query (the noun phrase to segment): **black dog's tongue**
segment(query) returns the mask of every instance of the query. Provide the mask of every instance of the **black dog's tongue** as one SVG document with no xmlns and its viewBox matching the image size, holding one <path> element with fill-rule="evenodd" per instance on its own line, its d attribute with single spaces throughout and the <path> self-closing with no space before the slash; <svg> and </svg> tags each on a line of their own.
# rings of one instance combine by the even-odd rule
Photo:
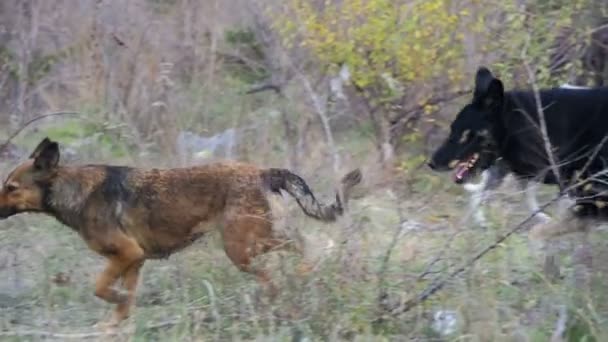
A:
<svg viewBox="0 0 608 342">
<path fill-rule="evenodd" d="M 457 183 L 461 183 L 465 180 L 469 173 L 469 166 L 468 162 L 462 162 L 464 163 L 459 163 L 456 167 L 453 174 L 454 181 Z"/>
<path fill-rule="evenodd" d="M 455 182 L 459 184 L 463 182 L 467 179 L 470 174 L 470 170 L 474 167 L 480 156 L 476 153 L 472 154 L 467 160 L 458 164 L 454 169 L 453 177 Z"/>
</svg>

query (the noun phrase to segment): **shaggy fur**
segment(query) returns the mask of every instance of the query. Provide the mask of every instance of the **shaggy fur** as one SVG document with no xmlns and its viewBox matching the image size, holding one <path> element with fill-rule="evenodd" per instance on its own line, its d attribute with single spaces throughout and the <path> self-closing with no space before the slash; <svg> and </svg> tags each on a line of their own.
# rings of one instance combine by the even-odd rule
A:
<svg viewBox="0 0 608 342">
<path fill-rule="evenodd" d="M 517 177 L 549 184 L 561 184 L 575 202 L 569 214 L 581 219 L 604 219 L 608 216 L 607 177 L 596 174 L 605 169 L 605 161 L 608 157 L 608 145 L 602 142 L 608 131 L 608 88 L 578 89 L 556 88 L 540 90 L 539 94 L 554 158 L 557 162 L 558 175 L 554 174 L 541 134 L 539 117 L 534 91 L 504 91 L 503 84 L 487 69 L 482 67 L 477 72 L 473 100 L 460 111 L 450 126 L 450 135 L 432 156 L 429 166 L 437 171 L 455 170 L 454 180 L 459 183 L 464 182 L 478 171 L 488 169 L 500 157 Z M 581 224 L 573 225 L 573 230 L 579 230 Z"/>
<path fill-rule="evenodd" d="M 473 212 L 473 217 L 477 224 L 485 226 L 488 224 L 483 211 L 482 205 L 489 197 L 489 193 L 499 187 L 503 181 L 511 172 L 502 159 L 498 159 L 492 166 L 481 172 L 481 181 L 476 184 L 468 182 L 463 186 L 471 195 L 470 202 L 470 207 Z M 521 191 L 525 192 L 525 197 L 526 203 L 531 213 L 536 213 L 534 217 L 541 222 L 549 222 L 551 218 L 546 213 L 542 212 L 539 205 L 536 197 L 537 183 L 525 178 L 520 177 L 516 177 L 517 183 Z M 566 83 L 559 88 L 566 89 L 592 89 L 588 87 L 573 85 Z"/>
<path fill-rule="evenodd" d="M 264 270 L 252 268 L 252 260 L 258 255 L 292 245 L 280 234 L 275 234 L 275 219 L 269 203 L 269 196 L 284 191 L 294 197 L 306 215 L 324 222 L 333 222 L 342 214 L 351 188 L 360 182 L 362 173 L 357 169 L 343 177 L 341 190 L 333 204 L 325 205 L 319 202 L 303 179 L 288 170 L 280 169 L 261 169 L 249 164 L 232 162 L 218 163 L 187 168 L 167 169 L 141 169 L 128 167 L 104 165 L 59 166 L 59 148 L 57 143 L 45 138 L 38 146 L 28 160 L 16 167 L 5 180 L 0 196 L 0 218 L 6 218 L 22 212 L 37 212 L 50 215 L 78 233 L 92 250 L 107 258 L 107 266 L 96 280 L 95 295 L 116 306 L 113 317 L 109 323 L 113 325 L 127 318 L 134 301 L 140 270 L 146 259 L 164 258 L 180 250 L 214 229 L 220 229 L 226 254 L 240 270 L 253 273 L 262 284 L 271 285 L 269 277 Z M 126 293 L 111 288 L 118 280 L 122 280 Z"/>
</svg>

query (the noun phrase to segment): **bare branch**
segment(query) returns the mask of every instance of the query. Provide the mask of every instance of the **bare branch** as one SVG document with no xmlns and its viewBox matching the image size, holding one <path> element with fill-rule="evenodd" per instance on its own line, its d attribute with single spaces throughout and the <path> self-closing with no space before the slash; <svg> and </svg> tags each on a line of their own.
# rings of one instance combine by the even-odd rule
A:
<svg viewBox="0 0 608 342">
<path fill-rule="evenodd" d="M 583 168 L 581 169 L 580 174 L 584 174 L 590 166 L 592 162 L 603 147 L 606 142 L 608 139 L 608 135 L 606 135 L 601 141 L 594 151 L 594 152 L 589 158 Z"/>
<path fill-rule="evenodd" d="M 497 239 L 491 244 L 474 255 L 471 259 L 449 274 L 441 280 L 437 280 L 432 283 L 417 296 L 409 300 L 401 307 L 397 310 L 392 311 L 391 314 L 395 315 L 407 312 L 419 304 L 423 302 L 440 290 L 452 279 L 469 268 L 491 251 L 499 246 L 510 237 L 525 227 L 527 223 L 531 221 L 537 214 L 543 212 L 546 208 L 555 203 L 569 191 L 578 187 L 585 183 L 589 179 L 593 179 L 600 176 L 608 174 L 608 170 L 602 170 L 592 175 L 588 178 L 570 185 L 557 195 L 534 211 L 517 225 L 506 233 Z"/>
<path fill-rule="evenodd" d="M 243 54 L 239 53 L 233 53 L 225 51 L 215 51 L 216 56 L 224 60 L 225 62 L 233 64 L 240 65 L 244 66 L 253 71 L 261 69 L 265 69 L 265 66 L 257 61 L 251 58 L 249 58 Z"/>
<path fill-rule="evenodd" d="M 561 305 L 559 310 L 559 314 L 550 342 L 560 342 L 564 341 L 563 336 L 565 332 L 567 327 L 568 317 L 567 308 L 565 305 Z"/>
<path fill-rule="evenodd" d="M 244 93 L 247 94 L 253 94 L 266 91 L 273 91 L 279 96 L 283 96 L 280 86 L 270 83 L 263 83 L 265 84 L 258 85 L 253 87 Z"/>
<path fill-rule="evenodd" d="M 589 35 L 591 34 L 607 28 L 608 28 L 608 24 L 603 24 L 591 29 L 587 32 Z"/>
<path fill-rule="evenodd" d="M 309 95 L 316 112 L 321 121 L 329 149 L 330 149 L 333 161 L 333 168 L 334 172 L 338 172 L 341 166 L 341 162 L 339 152 L 334 140 L 333 133 L 330 123 L 330 118 L 327 111 L 327 103 L 322 100 L 320 95 L 316 92 L 308 78 L 292 64 L 292 67 Z"/>
<path fill-rule="evenodd" d="M 68 115 L 74 115 L 78 116 L 82 114 L 76 112 L 62 111 L 60 112 L 56 112 L 45 114 L 40 115 L 31 119 L 26 122 L 8 137 L 0 146 L 0 150 L 5 149 L 16 136 L 31 124 L 42 119 L 50 117 Z"/>
<path fill-rule="evenodd" d="M 463 90 L 450 93 L 440 97 L 433 98 L 428 101 L 422 105 L 418 105 L 405 109 L 400 113 L 402 113 L 397 120 L 393 120 L 391 123 L 391 134 L 392 134 L 411 119 L 418 113 L 423 110 L 425 106 L 430 105 L 436 105 L 452 101 L 458 98 L 471 93 L 473 91 L 469 89 L 470 90 Z"/>
<path fill-rule="evenodd" d="M 535 76 L 527 60 L 527 51 L 530 40 L 529 35 L 526 40 L 526 43 L 522 52 L 522 59 L 532 87 L 537 109 L 540 125 L 541 134 L 546 152 L 550 162 L 552 170 L 557 180 L 560 191 L 563 191 L 563 185 L 559 170 L 548 135 L 546 123 L 538 86 L 536 82 Z"/>
<path fill-rule="evenodd" d="M 448 237 L 441 249 L 439 253 L 428 263 L 424 271 L 418 275 L 417 280 L 422 280 L 428 275 L 435 273 L 440 273 L 437 271 L 432 271 L 433 267 L 439 262 L 445 259 L 444 257 L 446 253 L 449 249 L 452 243 L 458 235 L 462 233 L 462 231 L 456 231 Z"/>
<path fill-rule="evenodd" d="M 385 274 L 388 268 L 388 264 L 395 247 L 399 241 L 405 227 L 402 221 L 395 230 L 394 234 L 392 238 L 391 243 L 387 249 L 383 259 L 381 265 L 380 269 L 378 273 L 380 293 L 381 296 L 384 289 Z"/>
<path fill-rule="evenodd" d="M 443 96 L 433 98 L 428 101 L 422 105 L 417 105 L 403 111 L 404 114 L 408 114 L 412 112 L 418 111 L 422 109 L 427 105 L 435 105 L 451 101 L 468 94 L 472 93 L 472 89 L 465 89 L 467 90 L 462 90 L 449 93 Z"/>
<path fill-rule="evenodd" d="M 454 278 L 469 268 L 491 251 L 497 247 L 511 236 L 520 230 L 539 213 L 562 197 L 559 195 L 543 205 L 512 229 L 502 236 L 495 240 L 496 241 L 479 252 L 467 262 L 453 271 L 444 278 L 433 282 L 419 294 L 415 297 L 409 300 L 398 310 L 391 312 L 391 314 L 395 315 L 407 312 L 419 304 L 427 300 L 427 299 L 447 285 L 448 281 Z"/>
</svg>

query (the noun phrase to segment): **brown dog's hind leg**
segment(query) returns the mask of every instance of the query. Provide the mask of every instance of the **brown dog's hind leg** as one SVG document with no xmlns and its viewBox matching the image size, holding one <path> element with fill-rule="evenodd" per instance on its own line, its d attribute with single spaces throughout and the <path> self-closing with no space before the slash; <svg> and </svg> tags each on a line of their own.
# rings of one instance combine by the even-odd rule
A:
<svg viewBox="0 0 608 342">
<path fill-rule="evenodd" d="M 278 291 L 267 271 L 262 267 L 255 267 L 251 264 L 255 258 L 276 248 L 279 249 L 286 243 L 281 239 L 277 239 L 272 236 L 272 223 L 267 219 L 250 215 L 236 215 L 226 220 L 223 231 L 223 237 L 224 249 L 227 255 L 236 266 L 242 271 L 255 275 L 258 282 L 269 291 L 271 299 L 278 295 Z"/>
<path fill-rule="evenodd" d="M 122 264 L 111 258 L 102 272 L 97 278 L 95 286 L 95 296 L 111 304 L 117 304 L 126 301 L 126 295 L 122 294 L 111 287 L 119 278 L 124 269 Z"/>
</svg>

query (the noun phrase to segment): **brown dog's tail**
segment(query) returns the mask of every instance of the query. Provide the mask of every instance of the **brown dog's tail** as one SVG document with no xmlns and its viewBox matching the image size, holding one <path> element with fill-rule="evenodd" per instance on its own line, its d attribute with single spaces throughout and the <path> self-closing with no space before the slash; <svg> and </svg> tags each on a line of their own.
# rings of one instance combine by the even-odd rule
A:
<svg viewBox="0 0 608 342">
<path fill-rule="evenodd" d="M 280 193 L 280 190 L 284 190 L 293 197 L 306 215 L 322 221 L 331 222 L 336 220 L 338 216 L 342 215 L 344 211 L 344 206 L 348 201 L 350 192 L 353 187 L 361 182 L 362 176 L 361 172 L 358 168 L 350 172 L 343 177 L 341 183 L 342 189 L 336 193 L 336 199 L 334 203 L 326 205 L 318 201 L 304 180 L 299 176 L 286 169 L 278 169 L 273 168 L 262 171 L 262 178 L 263 182 L 273 192 Z"/>
</svg>

